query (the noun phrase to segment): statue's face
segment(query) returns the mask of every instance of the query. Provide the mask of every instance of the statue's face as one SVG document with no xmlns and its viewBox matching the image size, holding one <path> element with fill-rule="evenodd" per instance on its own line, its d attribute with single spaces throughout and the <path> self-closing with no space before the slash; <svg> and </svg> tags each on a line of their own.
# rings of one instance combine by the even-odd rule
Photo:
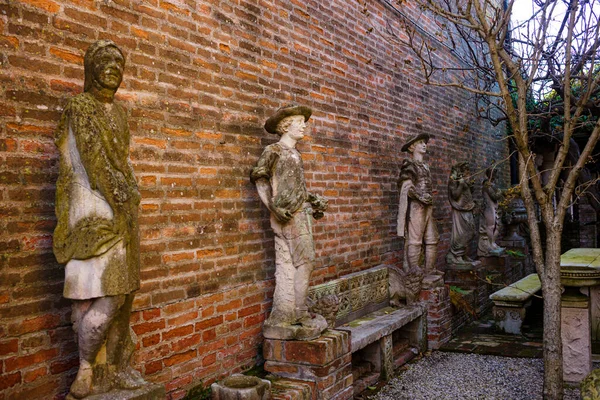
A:
<svg viewBox="0 0 600 400">
<path fill-rule="evenodd" d="M 307 125 L 304 116 L 300 115 L 296 115 L 288 117 L 291 121 L 287 131 L 288 136 L 295 140 L 299 140 L 305 137 L 303 133 Z"/>
<path fill-rule="evenodd" d="M 427 144 L 425 140 L 420 140 L 412 144 L 412 153 L 414 154 L 418 154 L 423 155 L 426 153 L 427 149 Z"/>
<path fill-rule="evenodd" d="M 117 90 L 122 80 L 124 65 L 124 60 L 120 52 L 115 47 L 106 47 L 101 49 L 95 54 L 93 67 L 94 69 L 94 80 L 103 88 Z"/>
</svg>

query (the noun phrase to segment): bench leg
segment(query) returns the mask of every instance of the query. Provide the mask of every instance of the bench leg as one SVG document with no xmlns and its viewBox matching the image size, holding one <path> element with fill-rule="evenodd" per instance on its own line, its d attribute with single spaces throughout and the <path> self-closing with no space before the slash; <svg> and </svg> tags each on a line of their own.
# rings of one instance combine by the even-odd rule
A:
<svg viewBox="0 0 600 400">
<path fill-rule="evenodd" d="M 511 334 L 521 334 L 521 327 L 526 315 L 526 307 L 528 304 L 521 307 L 511 307 L 493 306 L 493 313 L 496 326 L 503 332 Z"/>
<path fill-rule="evenodd" d="M 379 344 L 380 344 L 381 364 L 381 379 L 386 381 L 390 379 L 393 375 L 394 369 L 393 348 L 393 344 L 392 335 L 387 335 L 380 339 Z"/>
</svg>

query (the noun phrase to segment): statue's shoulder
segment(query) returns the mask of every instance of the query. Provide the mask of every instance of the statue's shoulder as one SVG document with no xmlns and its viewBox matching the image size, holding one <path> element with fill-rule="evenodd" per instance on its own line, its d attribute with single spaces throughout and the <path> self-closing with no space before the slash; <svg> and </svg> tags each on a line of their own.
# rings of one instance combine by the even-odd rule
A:
<svg viewBox="0 0 600 400">
<path fill-rule="evenodd" d="M 92 113 L 97 107 L 96 103 L 92 97 L 92 96 L 87 93 L 82 93 L 73 97 L 68 100 L 65 107 L 64 112 L 67 113 L 85 114 Z"/>
<path fill-rule="evenodd" d="M 264 147 L 266 148 L 263 151 L 263 155 L 270 155 L 274 154 L 277 155 L 281 155 L 283 150 L 282 146 L 277 142 Z"/>
<path fill-rule="evenodd" d="M 405 158 L 402 162 L 400 167 L 400 171 L 399 184 L 406 180 L 416 180 L 418 174 L 417 169 L 417 165 L 415 161 L 411 158 Z"/>
<path fill-rule="evenodd" d="M 418 170 L 418 166 L 416 161 L 415 161 L 411 158 L 407 158 L 402 161 L 400 169 L 401 169 L 401 173 L 405 173 L 416 174 Z"/>
</svg>

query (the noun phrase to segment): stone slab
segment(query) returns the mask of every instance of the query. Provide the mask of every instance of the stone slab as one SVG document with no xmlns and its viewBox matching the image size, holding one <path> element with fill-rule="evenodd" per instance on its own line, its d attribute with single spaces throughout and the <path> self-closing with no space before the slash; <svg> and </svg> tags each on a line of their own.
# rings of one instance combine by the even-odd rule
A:
<svg viewBox="0 0 600 400">
<path fill-rule="evenodd" d="M 459 263 L 447 263 L 446 268 L 446 270 L 469 270 L 467 271 L 475 270 L 475 271 L 480 269 L 484 267 L 481 261 L 477 260 L 476 261 Z"/>
<path fill-rule="evenodd" d="M 149 384 L 141 388 L 134 390 L 127 390 L 115 389 L 106 393 L 88 396 L 84 400 L 162 400 L 166 399 L 166 394 L 164 386 L 157 384 Z M 67 395 L 66 400 L 74 399 L 71 395 Z"/>
<path fill-rule="evenodd" d="M 425 314 L 424 306 L 420 304 L 414 304 L 416 305 L 406 306 L 399 309 L 388 307 L 369 314 L 348 324 L 338 327 L 337 330 L 348 331 L 351 335 L 351 350 L 353 353 L 382 338 L 388 335 Z"/>
<path fill-rule="evenodd" d="M 576 248 L 568 251 L 562 254 L 560 260 L 561 268 L 566 267 L 579 267 L 600 268 L 600 249 L 596 248 Z"/>
<path fill-rule="evenodd" d="M 490 299 L 495 302 L 525 302 L 534 294 L 541 289 L 541 283 L 538 274 L 531 274 L 526 277 L 490 295 Z"/>
</svg>

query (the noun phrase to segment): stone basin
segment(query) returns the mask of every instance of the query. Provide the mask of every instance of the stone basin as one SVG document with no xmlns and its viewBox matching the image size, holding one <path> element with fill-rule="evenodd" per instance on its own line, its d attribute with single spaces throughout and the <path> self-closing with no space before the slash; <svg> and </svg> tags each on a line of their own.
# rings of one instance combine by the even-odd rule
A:
<svg viewBox="0 0 600 400">
<path fill-rule="evenodd" d="M 600 285 L 600 249 L 594 248 L 576 248 L 568 251 L 561 255 L 561 282 L 563 286 L 580 287 L 584 287 Z"/>
<path fill-rule="evenodd" d="M 248 376 L 240 374 L 235 374 L 226 378 L 222 381 L 214 383 L 211 386 L 213 400 L 267 400 L 271 398 L 270 388 L 271 386 L 270 381 L 261 379 L 254 376 Z"/>
</svg>

